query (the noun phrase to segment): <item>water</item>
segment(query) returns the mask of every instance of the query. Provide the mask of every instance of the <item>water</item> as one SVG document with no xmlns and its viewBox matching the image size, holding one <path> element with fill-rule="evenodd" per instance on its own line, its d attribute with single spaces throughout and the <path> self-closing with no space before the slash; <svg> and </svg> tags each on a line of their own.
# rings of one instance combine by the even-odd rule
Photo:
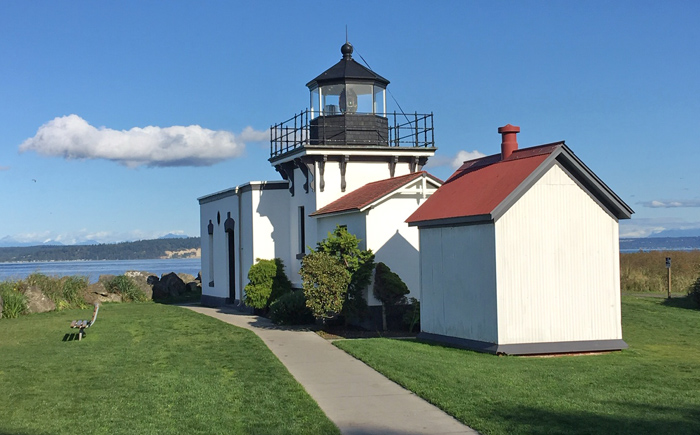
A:
<svg viewBox="0 0 700 435">
<path fill-rule="evenodd" d="M 35 272 L 51 276 L 64 276 L 75 275 L 88 276 L 91 283 L 97 282 L 99 276 L 105 274 L 120 275 L 129 270 L 146 271 L 160 276 L 164 273 L 174 272 L 191 274 L 196 277 L 201 269 L 201 259 L 196 257 L 191 259 L 162 259 L 140 260 L 114 260 L 92 261 L 67 261 L 43 262 L 0 263 L 0 281 L 11 279 L 15 280 L 22 279 Z"/>
</svg>

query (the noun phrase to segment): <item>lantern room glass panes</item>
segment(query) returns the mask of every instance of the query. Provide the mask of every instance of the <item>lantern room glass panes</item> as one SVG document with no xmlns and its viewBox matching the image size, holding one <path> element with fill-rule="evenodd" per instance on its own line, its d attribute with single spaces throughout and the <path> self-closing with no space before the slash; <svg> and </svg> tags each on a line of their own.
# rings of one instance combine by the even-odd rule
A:
<svg viewBox="0 0 700 435">
<path fill-rule="evenodd" d="M 344 85 L 330 85 L 321 87 L 321 98 L 323 113 L 323 115 L 328 116 L 336 115 L 340 114 L 340 96 L 344 89 Z"/>
<path fill-rule="evenodd" d="M 350 83 L 329 85 L 318 88 L 311 89 L 311 106 L 312 118 L 319 116 L 329 116 L 345 114 L 378 114 L 385 117 L 385 89 L 380 86 L 369 84 Z"/>
<path fill-rule="evenodd" d="M 311 116 L 312 119 L 320 115 L 321 106 L 320 105 L 319 89 L 316 87 L 311 90 L 310 102 L 310 106 Z"/>
<path fill-rule="evenodd" d="M 383 87 L 375 85 L 374 88 L 374 93 L 373 97 L 374 103 L 374 108 L 373 113 L 382 116 L 386 116 L 386 91 Z"/>
</svg>

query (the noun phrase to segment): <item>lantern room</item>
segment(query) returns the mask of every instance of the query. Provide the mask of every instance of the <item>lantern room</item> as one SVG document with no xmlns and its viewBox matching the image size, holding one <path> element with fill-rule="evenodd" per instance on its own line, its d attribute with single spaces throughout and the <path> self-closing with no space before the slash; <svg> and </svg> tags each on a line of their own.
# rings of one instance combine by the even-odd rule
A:
<svg viewBox="0 0 700 435">
<path fill-rule="evenodd" d="M 368 114 L 386 116 L 386 87 L 389 81 L 358 63 L 352 58 L 353 46 L 347 41 L 341 48 L 342 58 L 339 62 L 311 81 L 307 85 L 310 91 L 310 105 L 311 117 L 353 114 Z"/>
</svg>

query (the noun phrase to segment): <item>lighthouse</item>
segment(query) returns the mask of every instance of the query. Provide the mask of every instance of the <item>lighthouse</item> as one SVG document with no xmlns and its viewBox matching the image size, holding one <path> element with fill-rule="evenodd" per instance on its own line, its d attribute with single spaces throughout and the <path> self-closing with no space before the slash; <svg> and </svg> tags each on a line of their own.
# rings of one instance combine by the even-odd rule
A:
<svg viewBox="0 0 700 435">
<path fill-rule="evenodd" d="M 389 80 L 353 59 L 354 48 L 348 41 L 341 46 L 341 60 L 305 84 L 309 91 L 309 106 L 289 118 L 270 127 L 270 163 L 278 175 L 276 180 L 247 183 L 199 198 L 202 238 L 203 303 L 213 305 L 243 301 L 248 268 L 258 259 L 280 258 L 293 285 L 301 288 L 299 271 L 303 257 L 338 224 L 361 239 L 361 249 L 372 249 L 380 260 L 387 264 L 408 282 L 415 281 L 416 297 L 418 289 L 418 234 L 416 228 L 409 228 L 404 221 L 442 182 L 421 169 L 436 152 L 432 113 L 400 112 L 387 110 L 387 89 Z M 368 290 L 366 296 L 370 304 L 376 303 Z M 219 216 L 227 216 L 221 225 Z"/>
</svg>

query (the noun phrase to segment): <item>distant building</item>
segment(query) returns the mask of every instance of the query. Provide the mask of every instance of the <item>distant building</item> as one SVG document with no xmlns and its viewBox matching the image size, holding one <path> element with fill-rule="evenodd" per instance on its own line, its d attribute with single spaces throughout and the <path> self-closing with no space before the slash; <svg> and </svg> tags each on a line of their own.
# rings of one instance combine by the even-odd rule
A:
<svg viewBox="0 0 700 435">
<path fill-rule="evenodd" d="M 352 59 L 353 47 L 348 42 L 341 47 L 342 60 L 307 84 L 310 91 L 310 108 L 271 128 L 270 163 L 283 179 L 275 181 L 254 181 L 199 198 L 202 248 L 202 303 L 210 306 L 243 301 L 248 271 L 257 259 L 281 258 L 294 287 L 301 287 L 299 272 L 302 257 L 339 224 L 344 226 L 362 240 L 360 248 L 374 250 L 377 261 L 384 262 L 402 277 L 417 298 L 419 287 L 418 229 L 407 226 L 405 219 L 441 185 L 440 180 L 422 171 L 422 167 L 435 152 L 432 115 L 386 113 L 386 87 L 390 82 Z M 380 306 L 369 291 L 366 295 L 370 306 Z"/>
<path fill-rule="evenodd" d="M 561 142 L 518 150 L 516 137 L 520 127 L 507 125 L 498 129 L 502 136 L 501 153 L 466 162 L 422 205 L 406 221 L 420 230 L 421 338 L 493 353 L 516 354 L 536 354 L 617 350 L 628 347 L 622 339 L 621 325 L 618 220 L 630 218 L 633 211 Z"/>
</svg>

